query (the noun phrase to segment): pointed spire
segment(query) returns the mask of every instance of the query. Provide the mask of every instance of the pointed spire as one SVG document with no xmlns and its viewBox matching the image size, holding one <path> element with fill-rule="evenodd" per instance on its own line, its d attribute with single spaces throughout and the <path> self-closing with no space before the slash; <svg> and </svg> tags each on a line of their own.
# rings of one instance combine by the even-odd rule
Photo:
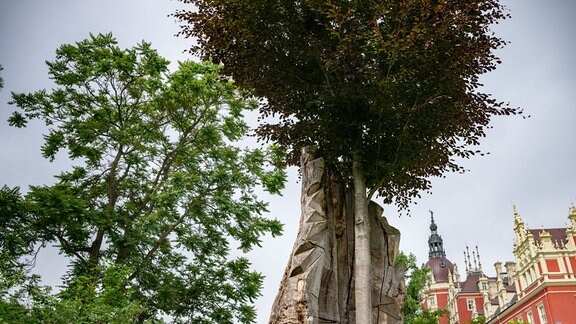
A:
<svg viewBox="0 0 576 324">
<path fill-rule="evenodd" d="M 429 245 L 429 259 L 437 257 L 445 258 L 445 252 L 443 246 L 443 241 L 441 237 L 437 232 L 437 226 L 434 221 L 433 213 L 430 209 L 431 219 L 431 224 L 430 226 L 431 234 L 428 241 Z"/>
<path fill-rule="evenodd" d="M 517 210 L 516 205 L 513 205 L 514 224 L 515 227 L 520 226 L 522 226 L 523 228 L 524 223 L 520 215 Z"/>
<path fill-rule="evenodd" d="M 429 210 L 429 211 L 431 215 L 431 222 L 430 229 L 433 233 L 437 231 L 437 226 L 434 221 L 433 214 L 434 214 L 433 211 Z"/>
<path fill-rule="evenodd" d="M 474 269 L 472 267 L 472 263 L 470 259 L 469 247 L 467 245 L 466 247 L 465 256 L 465 260 L 467 260 L 467 265 L 468 263 L 467 270 L 467 274 L 474 271 Z"/>
<path fill-rule="evenodd" d="M 515 205 L 513 205 L 514 221 L 514 226 L 513 226 L 516 238 L 516 242 L 517 244 L 521 244 L 526 236 L 526 227 L 524 222 L 520 216 L 517 210 Z"/>
<path fill-rule="evenodd" d="M 478 260 L 478 271 L 482 271 L 482 267 L 481 263 L 480 256 L 477 244 L 476 246 L 476 252 Z"/>
</svg>

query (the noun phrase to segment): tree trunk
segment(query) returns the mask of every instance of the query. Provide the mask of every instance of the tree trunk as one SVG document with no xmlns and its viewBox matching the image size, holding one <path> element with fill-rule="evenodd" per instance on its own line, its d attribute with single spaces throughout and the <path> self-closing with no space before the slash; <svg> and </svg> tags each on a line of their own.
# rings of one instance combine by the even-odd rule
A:
<svg viewBox="0 0 576 324">
<path fill-rule="evenodd" d="M 371 310 L 372 306 L 371 297 L 371 284 L 370 280 L 371 276 L 370 235 L 370 221 L 368 217 L 368 204 L 366 196 L 366 187 L 362 163 L 360 155 L 354 152 L 352 170 L 354 186 L 354 196 L 355 214 L 354 237 L 355 246 L 354 261 L 355 299 L 356 319 L 356 323 L 371 323 Z"/>
<path fill-rule="evenodd" d="M 303 150 L 301 161 L 302 185 L 300 229 L 277 296 L 272 309 L 270 320 L 272 324 L 303 323 L 320 324 L 329 323 L 350 324 L 363 322 L 356 321 L 355 304 L 354 260 L 355 256 L 355 216 L 354 191 L 336 174 L 325 170 L 323 159 L 314 157 L 314 150 L 308 148 Z M 399 231 L 388 224 L 385 218 L 381 217 L 382 208 L 371 201 L 368 205 L 367 219 L 370 223 L 370 231 L 368 248 L 372 257 L 370 273 L 371 277 L 371 285 L 368 291 L 372 298 L 371 313 L 372 320 L 365 323 L 392 324 L 402 322 L 401 309 L 404 297 L 404 273 L 393 264 L 398 251 L 400 235 Z"/>
</svg>

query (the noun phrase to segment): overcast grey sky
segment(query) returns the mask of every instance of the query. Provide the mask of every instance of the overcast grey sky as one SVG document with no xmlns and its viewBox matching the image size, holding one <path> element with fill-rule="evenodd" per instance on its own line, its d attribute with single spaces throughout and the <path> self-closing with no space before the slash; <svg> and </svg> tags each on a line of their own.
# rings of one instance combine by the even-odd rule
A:
<svg viewBox="0 0 576 324">
<path fill-rule="evenodd" d="M 412 217 L 400 217 L 393 206 L 386 206 L 385 213 L 392 225 L 398 227 L 402 233 L 401 249 L 415 254 L 420 262 L 426 262 L 429 230 L 429 208 L 433 211 L 449 259 L 464 270 L 463 253 L 466 245 L 479 247 L 482 263 L 489 275 L 495 275 L 491 265 L 497 261 L 512 260 L 512 206 L 516 205 L 527 224 L 533 228 L 565 226 L 570 204 L 576 202 L 576 63 L 574 58 L 576 51 L 576 2 L 569 0 L 504 0 L 513 17 L 496 26 L 496 32 L 511 43 L 499 53 L 504 62 L 496 70 L 485 77 L 486 90 L 500 100 L 522 107 L 531 118 L 497 118 L 480 148 L 492 154 L 463 162 L 470 171 L 464 175 L 450 174 L 444 179 L 435 180 L 431 195 L 424 195 L 412 209 Z M 62 44 L 83 40 L 90 33 L 113 32 L 123 47 L 130 47 L 143 40 L 149 41 L 165 57 L 174 62 L 191 58 L 185 51 L 192 41 L 174 37 L 178 30 L 177 22 L 166 16 L 184 5 L 172 0 L 95 0 L 0 0 L 0 60 L 5 86 L 0 95 L 0 184 L 25 187 L 53 182 L 52 176 L 68 166 L 64 159 L 50 163 L 42 158 L 39 150 L 44 130 L 38 123 L 32 123 L 25 130 L 8 127 L 6 120 L 13 108 L 8 105 L 10 91 L 27 92 L 51 86 L 44 61 L 53 59 L 57 48 Z M 270 200 L 271 217 L 276 217 L 286 224 L 284 237 L 266 240 L 261 248 L 249 254 L 255 268 L 266 275 L 264 294 L 257 302 L 260 323 L 265 323 L 295 238 L 299 219 L 299 186 L 295 169 L 290 169 L 290 178 L 283 197 Z M 55 260 L 45 255 L 39 262 L 40 271 L 52 276 L 63 271 Z"/>
</svg>

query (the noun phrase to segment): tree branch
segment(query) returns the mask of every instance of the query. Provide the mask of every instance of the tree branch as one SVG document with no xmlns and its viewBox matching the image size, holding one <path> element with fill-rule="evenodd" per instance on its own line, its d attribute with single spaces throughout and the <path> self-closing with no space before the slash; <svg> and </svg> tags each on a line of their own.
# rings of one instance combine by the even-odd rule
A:
<svg viewBox="0 0 576 324">
<path fill-rule="evenodd" d="M 161 244 L 165 241 L 172 231 L 185 220 L 190 210 L 190 206 L 188 206 L 178 219 L 161 234 L 158 239 L 155 245 L 148 252 L 141 261 L 141 265 L 128 277 L 128 281 L 132 280 L 139 274 L 143 264 L 149 261 L 156 251 L 160 248 Z"/>
<path fill-rule="evenodd" d="M 76 248 L 72 247 L 70 243 L 62 236 L 60 234 L 56 234 L 57 239 L 59 240 L 60 244 L 65 252 L 73 255 L 83 262 L 85 262 L 86 261 L 84 257 L 77 252 L 90 252 L 90 250 L 88 247 L 82 248 Z"/>
</svg>

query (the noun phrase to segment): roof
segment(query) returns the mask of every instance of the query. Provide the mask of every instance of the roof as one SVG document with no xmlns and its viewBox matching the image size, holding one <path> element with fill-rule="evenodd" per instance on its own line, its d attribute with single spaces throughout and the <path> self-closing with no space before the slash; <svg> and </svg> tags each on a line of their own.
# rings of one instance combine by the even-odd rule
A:
<svg viewBox="0 0 576 324">
<path fill-rule="evenodd" d="M 467 276 L 467 277 L 465 281 L 461 283 L 461 292 L 464 293 L 479 293 L 478 282 L 480 278 L 481 275 L 478 273 L 472 273 Z"/>
<path fill-rule="evenodd" d="M 554 228 L 546 229 L 542 228 L 544 229 L 529 229 L 530 233 L 532 234 L 534 238 L 536 243 L 539 244 L 541 243 L 540 238 L 540 234 L 544 231 L 549 232 L 551 236 L 553 244 L 557 246 L 562 246 L 566 244 L 567 242 L 566 232 L 566 228 Z"/>
<path fill-rule="evenodd" d="M 505 286 L 506 293 L 507 292 L 516 292 L 516 289 L 514 284 L 512 284 Z"/>
<path fill-rule="evenodd" d="M 448 282 L 449 274 L 451 272 L 453 272 L 454 266 L 451 261 L 446 258 L 440 257 L 436 257 L 428 260 L 426 264 L 431 270 L 431 272 L 434 277 L 435 282 Z"/>
<path fill-rule="evenodd" d="M 518 299 L 516 294 L 514 294 L 510 301 L 502 308 L 503 307 L 498 307 L 490 317 L 489 320 L 489 322 L 496 317 L 501 313 L 516 303 Z"/>
</svg>

